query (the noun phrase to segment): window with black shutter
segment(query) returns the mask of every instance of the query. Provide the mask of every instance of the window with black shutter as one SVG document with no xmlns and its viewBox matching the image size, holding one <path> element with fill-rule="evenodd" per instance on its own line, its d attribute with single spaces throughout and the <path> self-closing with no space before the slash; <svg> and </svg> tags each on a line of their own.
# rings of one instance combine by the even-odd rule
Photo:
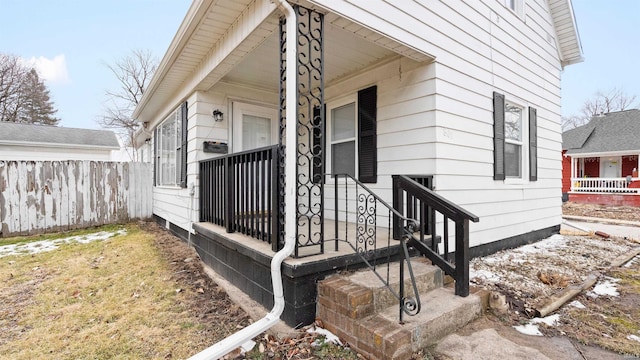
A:
<svg viewBox="0 0 640 360">
<path fill-rule="evenodd" d="M 360 181 L 364 183 L 377 183 L 377 87 L 373 86 L 358 92 L 358 176 Z"/>
<path fill-rule="evenodd" d="M 494 124 L 494 180 L 505 180 L 504 155 L 505 131 L 504 125 L 505 113 L 505 95 L 495 92 L 493 94 L 493 106 L 494 110 L 493 114 Z"/>
<path fill-rule="evenodd" d="M 537 112 L 536 108 L 529 107 L 529 181 L 537 181 Z"/>
</svg>

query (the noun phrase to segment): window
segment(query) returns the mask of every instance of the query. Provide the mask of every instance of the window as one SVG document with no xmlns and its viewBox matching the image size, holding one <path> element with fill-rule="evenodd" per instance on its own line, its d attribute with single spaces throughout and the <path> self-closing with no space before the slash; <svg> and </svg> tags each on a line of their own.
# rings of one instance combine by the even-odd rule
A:
<svg viewBox="0 0 640 360">
<path fill-rule="evenodd" d="M 334 174 L 348 174 L 355 178 L 356 150 L 356 131 L 355 102 L 353 102 L 331 110 L 331 161 L 332 167 L 331 172 Z"/>
<path fill-rule="evenodd" d="M 524 107 L 505 101 L 504 95 L 494 91 L 493 101 L 494 109 L 494 180 L 504 180 L 508 178 L 525 179 L 524 169 L 528 169 L 529 181 L 537 181 L 537 109 L 529 107 L 528 116 L 525 116 Z"/>
<path fill-rule="evenodd" d="M 186 187 L 186 144 L 187 136 L 186 132 L 187 118 L 187 106 L 185 102 L 165 119 L 156 129 L 154 138 L 155 144 L 155 181 L 156 185 L 167 186 L 177 186 Z"/>
<path fill-rule="evenodd" d="M 377 87 L 373 86 L 359 91 L 356 99 L 352 98 L 328 108 L 329 117 L 328 122 L 329 129 L 330 173 L 335 174 L 348 174 L 364 183 L 377 183 L 377 135 L 376 131 L 377 107 Z"/>
<path fill-rule="evenodd" d="M 513 105 L 509 103 L 505 103 L 505 173 L 506 177 L 511 177 L 520 178 L 522 175 L 522 141 L 523 137 L 522 118 L 523 109 L 517 105 Z"/>
<path fill-rule="evenodd" d="M 521 18 L 524 18 L 524 7 L 525 5 L 524 0 L 498 0 L 501 4 L 513 12 L 518 16 Z"/>
</svg>

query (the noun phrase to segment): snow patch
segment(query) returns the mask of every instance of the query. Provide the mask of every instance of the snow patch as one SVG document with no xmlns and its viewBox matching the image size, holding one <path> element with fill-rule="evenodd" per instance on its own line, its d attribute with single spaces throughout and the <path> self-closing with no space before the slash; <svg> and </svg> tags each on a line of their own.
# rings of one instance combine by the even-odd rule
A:
<svg viewBox="0 0 640 360">
<path fill-rule="evenodd" d="M 477 279 L 482 280 L 486 282 L 497 282 L 501 280 L 501 276 L 497 274 L 490 271 L 481 269 L 479 270 L 475 270 L 471 269 L 470 272 L 470 279 Z"/>
<path fill-rule="evenodd" d="M 577 300 L 575 300 L 570 303 L 569 304 L 569 305 L 579 309 L 584 309 L 587 307 L 579 301 Z"/>
<path fill-rule="evenodd" d="M 622 266 L 626 267 L 624 268 L 629 268 L 634 264 L 635 264 L 638 258 L 638 256 L 637 256 L 633 258 Z"/>
<path fill-rule="evenodd" d="M 61 245 L 75 243 L 85 244 L 95 241 L 100 241 L 108 239 L 115 236 L 127 234 L 125 229 L 119 229 L 121 230 L 106 232 L 108 231 L 102 231 L 84 235 L 71 236 L 66 238 L 51 240 L 45 240 L 26 243 L 5 245 L 0 247 L 0 258 L 13 255 L 28 255 L 51 251 L 58 249 Z"/>
<path fill-rule="evenodd" d="M 514 326 L 514 329 L 521 333 L 526 335 L 537 336 L 543 336 L 539 329 L 539 324 L 543 323 L 549 326 L 555 326 L 560 319 L 560 314 L 555 314 L 542 318 L 534 318 L 524 325 Z"/>
<path fill-rule="evenodd" d="M 338 337 L 334 334 L 328 330 L 315 326 L 308 329 L 307 328 L 307 333 L 313 333 L 321 335 L 325 336 L 324 337 L 324 343 L 329 342 L 338 345 L 342 346 L 342 344 Z M 317 346 L 319 346 L 323 343 L 319 341 L 321 340 L 316 340 L 316 343 L 313 343 Z"/>
<path fill-rule="evenodd" d="M 629 335 L 628 334 L 627 339 L 632 340 L 639 342 L 640 342 L 640 337 L 635 335 Z"/>
<path fill-rule="evenodd" d="M 616 284 L 619 280 L 614 278 L 607 277 L 602 281 L 597 283 L 593 289 L 593 290 L 588 292 L 587 295 L 593 298 L 597 298 L 599 296 L 619 296 L 619 293 Z"/>
</svg>

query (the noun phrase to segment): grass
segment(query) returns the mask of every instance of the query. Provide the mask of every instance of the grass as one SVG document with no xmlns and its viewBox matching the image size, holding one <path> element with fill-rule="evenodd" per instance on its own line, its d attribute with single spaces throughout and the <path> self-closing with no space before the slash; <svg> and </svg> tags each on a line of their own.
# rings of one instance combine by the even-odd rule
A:
<svg viewBox="0 0 640 360">
<path fill-rule="evenodd" d="M 583 309 L 571 308 L 567 310 L 566 327 L 560 328 L 584 344 L 594 344 L 613 351 L 631 356 L 640 356 L 640 342 L 628 338 L 629 335 L 640 336 L 640 294 L 640 267 L 636 266 L 631 268 L 620 268 L 610 271 L 610 276 L 620 279 L 617 285 L 621 297 L 610 298 L 602 297 L 595 299 L 582 298 L 587 308 Z"/>
<path fill-rule="evenodd" d="M 185 358 L 193 355 L 195 344 L 205 341 L 197 319 L 178 303 L 184 292 L 177 292 L 178 284 L 171 280 L 171 271 L 154 246 L 152 236 L 133 225 L 127 227 L 127 235 L 87 244 L 65 244 L 55 251 L 25 256 L 11 256 L 0 259 L 0 327 L 4 335 L 0 338 L 0 354 L 13 359 L 54 358 L 58 359 L 103 358 L 125 359 L 134 358 Z M 33 240 L 29 239 L 3 241 L 0 245 Z"/>
</svg>

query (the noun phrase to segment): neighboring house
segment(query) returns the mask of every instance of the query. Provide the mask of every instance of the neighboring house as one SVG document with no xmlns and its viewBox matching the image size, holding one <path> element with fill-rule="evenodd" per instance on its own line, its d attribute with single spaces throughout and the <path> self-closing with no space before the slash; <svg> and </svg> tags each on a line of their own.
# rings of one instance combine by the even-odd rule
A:
<svg viewBox="0 0 640 360">
<path fill-rule="evenodd" d="M 112 161 L 112 153 L 119 151 L 120 145 L 114 133 L 108 130 L 98 130 L 58 127 L 58 126 L 28 124 L 5 122 L 0 122 L 0 160 L 25 160 L 44 161 L 67 160 L 79 160 Z"/>
<path fill-rule="evenodd" d="M 561 221 L 561 163 L 560 84 L 563 67 L 582 60 L 582 51 L 570 0 L 385 1 L 311 0 L 291 1 L 296 4 L 298 49 L 286 49 L 286 26 L 275 0 L 194 0 L 133 115 L 145 125 L 138 133 L 137 145 L 152 146 L 155 168 L 153 212 L 156 220 L 195 246 L 203 261 L 266 307 L 273 305 L 268 263 L 282 243 L 282 226 L 292 225 L 297 241 L 295 254 L 282 265 L 286 305 L 283 319 L 293 327 L 313 321 L 316 307 L 316 282 L 335 271 L 363 267 L 363 259 L 344 254 L 337 245 L 348 242 L 365 257 L 371 255 L 366 245 L 378 244 L 371 234 L 387 228 L 389 238 L 410 229 L 398 215 L 386 210 L 383 201 L 420 222 L 420 229 L 434 237 L 433 253 L 448 254 L 455 250 L 459 232 L 468 236 L 456 255 L 470 245 L 471 253 L 456 260 L 459 267 L 471 257 L 538 240 L 558 232 Z M 394 175 L 406 175 L 437 192 L 439 205 L 427 202 L 424 188 Z M 287 76 L 286 58 L 297 59 L 297 76 Z M 448 221 L 428 215 L 434 207 L 449 214 Z M 291 169 L 284 159 L 295 158 L 293 177 L 283 175 Z M 286 102 L 296 110 L 297 117 L 286 116 Z M 295 199 L 294 214 L 282 211 Z M 283 185 L 295 183 L 295 191 L 281 190 Z M 287 78 L 298 86 L 286 86 Z M 354 230 L 343 228 L 356 222 Z M 285 146 L 287 138 L 296 146 Z"/>
<path fill-rule="evenodd" d="M 562 190 L 564 199 L 570 201 L 611 205 L 619 205 L 640 206 L 640 179 L 637 174 L 640 167 L 640 109 L 621 111 L 608 113 L 592 117 L 588 124 L 566 131 L 562 134 L 563 146 L 563 157 Z"/>
</svg>

